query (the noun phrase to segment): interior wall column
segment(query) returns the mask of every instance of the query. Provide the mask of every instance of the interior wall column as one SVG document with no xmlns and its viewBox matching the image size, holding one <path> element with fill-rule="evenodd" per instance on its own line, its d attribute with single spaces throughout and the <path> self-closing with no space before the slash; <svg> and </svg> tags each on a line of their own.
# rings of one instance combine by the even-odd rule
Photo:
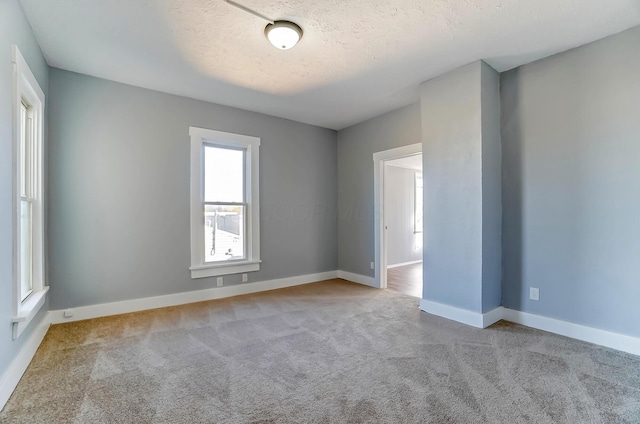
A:
<svg viewBox="0 0 640 424">
<path fill-rule="evenodd" d="M 482 316 L 501 305 L 501 155 L 500 132 L 500 98 L 498 73 L 484 62 L 478 61 L 421 84 L 421 112 L 423 155 L 424 201 L 424 276 L 422 310 L 483 328 L 486 321 Z"/>
</svg>

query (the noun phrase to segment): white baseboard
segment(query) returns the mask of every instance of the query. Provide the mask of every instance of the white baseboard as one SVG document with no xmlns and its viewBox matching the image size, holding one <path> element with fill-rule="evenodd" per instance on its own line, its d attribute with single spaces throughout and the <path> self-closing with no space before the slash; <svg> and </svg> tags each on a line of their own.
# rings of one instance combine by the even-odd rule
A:
<svg viewBox="0 0 640 424">
<path fill-rule="evenodd" d="M 412 261 L 387 265 L 387 269 L 410 265 L 421 263 L 424 261 L 422 260 L 415 260 L 417 261 Z"/>
<path fill-rule="evenodd" d="M 504 312 L 504 308 L 501 306 L 499 306 L 490 311 L 486 312 L 487 313 L 482 314 L 482 328 L 486 328 L 491 325 L 503 319 Z"/>
<path fill-rule="evenodd" d="M 327 272 L 244 284 L 171 294 L 167 295 L 94 305 L 73 308 L 73 317 L 64 318 L 64 310 L 58 310 L 50 311 L 51 323 L 56 324 L 127 313 L 191 303 L 230 297 L 272 290 L 321 281 L 338 278 L 338 271 Z"/>
<path fill-rule="evenodd" d="M 13 361 L 6 370 L 4 374 L 0 377 L 0 410 L 2 410 L 13 392 L 36 352 L 46 334 L 51 322 L 47 313 L 33 330 L 30 336 L 25 342 Z"/>
<path fill-rule="evenodd" d="M 423 299 L 421 299 L 419 308 L 425 312 L 452 320 L 478 328 L 485 328 L 494 323 L 502 319 L 502 307 L 498 307 L 484 314 L 463 309 L 444 304 Z"/>
<path fill-rule="evenodd" d="M 428 313 L 449 319 L 478 328 L 485 328 L 498 321 L 503 320 L 584 341 L 625 352 L 640 356 L 640 338 L 607 331 L 556 319 L 519 311 L 502 307 L 498 307 L 488 312 L 483 314 L 423 299 L 420 302 L 420 309 Z"/>
<path fill-rule="evenodd" d="M 338 278 L 372 287 L 377 288 L 374 277 L 371 277 L 340 270 L 337 273 Z"/>
<path fill-rule="evenodd" d="M 622 351 L 640 356 L 640 338 L 625 335 L 556 319 L 542 316 L 505 308 L 503 308 L 503 319 L 512 322 L 534 328 L 580 340 Z"/>
<path fill-rule="evenodd" d="M 338 278 L 338 271 L 326 272 L 238 285 L 179 293 L 169 295 L 138 299 L 73 308 L 73 317 L 65 318 L 63 310 L 53 310 L 46 313 L 25 343 L 16 357 L 0 379 L 0 411 L 4 407 L 31 361 L 47 332 L 50 325 L 139 311 L 183 304 L 224 298 L 272 290 Z"/>
<path fill-rule="evenodd" d="M 19 353 L 0 379 L 0 410 L 4 407 L 37 350 L 51 324 L 74 321 L 145 310 L 254 293 L 299 285 L 336 278 L 340 278 L 375 288 L 375 278 L 344 271 L 330 271 L 322 273 L 196 291 L 75 308 L 73 317 L 64 318 L 64 311 L 60 310 L 49 311 L 46 316 L 42 319 L 21 348 Z M 499 307 L 482 314 L 423 299 L 420 302 L 420 309 L 426 312 L 479 328 L 484 328 L 502 319 L 523 325 L 596 344 L 640 356 L 640 338 L 620 334 L 519 311 Z"/>
</svg>

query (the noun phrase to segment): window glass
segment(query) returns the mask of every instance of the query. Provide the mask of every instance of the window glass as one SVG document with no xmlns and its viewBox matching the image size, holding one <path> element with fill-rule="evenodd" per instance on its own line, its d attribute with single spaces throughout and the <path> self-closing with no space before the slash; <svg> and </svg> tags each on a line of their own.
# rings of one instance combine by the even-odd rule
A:
<svg viewBox="0 0 640 424">
<path fill-rule="evenodd" d="M 204 150 L 204 181 L 205 187 L 204 192 L 205 202 L 220 202 L 239 203 L 244 202 L 244 151 L 242 150 L 217 147 L 205 145 Z"/>
<path fill-rule="evenodd" d="M 20 281 L 20 293 L 21 301 L 24 301 L 32 291 L 33 288 L 32 283 L 32 215 L 31 202 L 22 199 L 20 207 Z"/>
<path fill-rule="evenodd" d="M 21 196 L 27 196 L 27 183 L 30 170 L 29 163 L 29 150 L 27 120 L 28 109 L 24 102 L 21 102 L 19 122 L 20 122 L 20 170 L 21 174 L 20 183 L 20 192 Z"/>
<path fill-rule="evenodd" d="M 246 206 L 242 205 L 205 205 L 205 262 L 215 262 L 246 259 L 246 249 L 245 230 L 246 226 L 245 217 Z"/>
</svg>

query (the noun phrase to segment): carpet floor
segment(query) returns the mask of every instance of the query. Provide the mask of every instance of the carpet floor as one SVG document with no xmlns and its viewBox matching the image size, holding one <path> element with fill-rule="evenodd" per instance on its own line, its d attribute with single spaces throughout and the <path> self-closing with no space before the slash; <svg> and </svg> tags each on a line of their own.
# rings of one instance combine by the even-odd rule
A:
<svg viewBox="0 0 640 424">
<path fill-rule="evenodd" d="M 640 423 L 640 357 L 502 321 L 483 331 L 419 311 L 417 298 L 385 290 L 377 290 L 338 279 L 275 291 L 52 326 L 17 388 L 0 415 L 1 423 L 460 423 Z"/>
</svg>

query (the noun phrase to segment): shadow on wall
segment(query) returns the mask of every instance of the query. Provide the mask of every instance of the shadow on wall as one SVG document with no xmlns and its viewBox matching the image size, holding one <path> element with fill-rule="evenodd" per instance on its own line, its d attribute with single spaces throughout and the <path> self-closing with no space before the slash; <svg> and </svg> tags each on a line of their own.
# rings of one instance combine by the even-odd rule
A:
<svg viewBox="0 0 640 424">
<path fill-rule="evenodd" d="M 523 238 L 523 213 L 522 194 L 524 189 L 522 172 L 524 159 L 523 152 L 519 104 L 519 68 L 501 74 L 501 122 L 503 166 L 502 181 L 502 199 L 503 205 L 502 228 L 503 273 L 502 280 L 503 306 L 521 311 L 522 303 L 522 288 L 523 276 L 522 272 Z"/>
</svg>

